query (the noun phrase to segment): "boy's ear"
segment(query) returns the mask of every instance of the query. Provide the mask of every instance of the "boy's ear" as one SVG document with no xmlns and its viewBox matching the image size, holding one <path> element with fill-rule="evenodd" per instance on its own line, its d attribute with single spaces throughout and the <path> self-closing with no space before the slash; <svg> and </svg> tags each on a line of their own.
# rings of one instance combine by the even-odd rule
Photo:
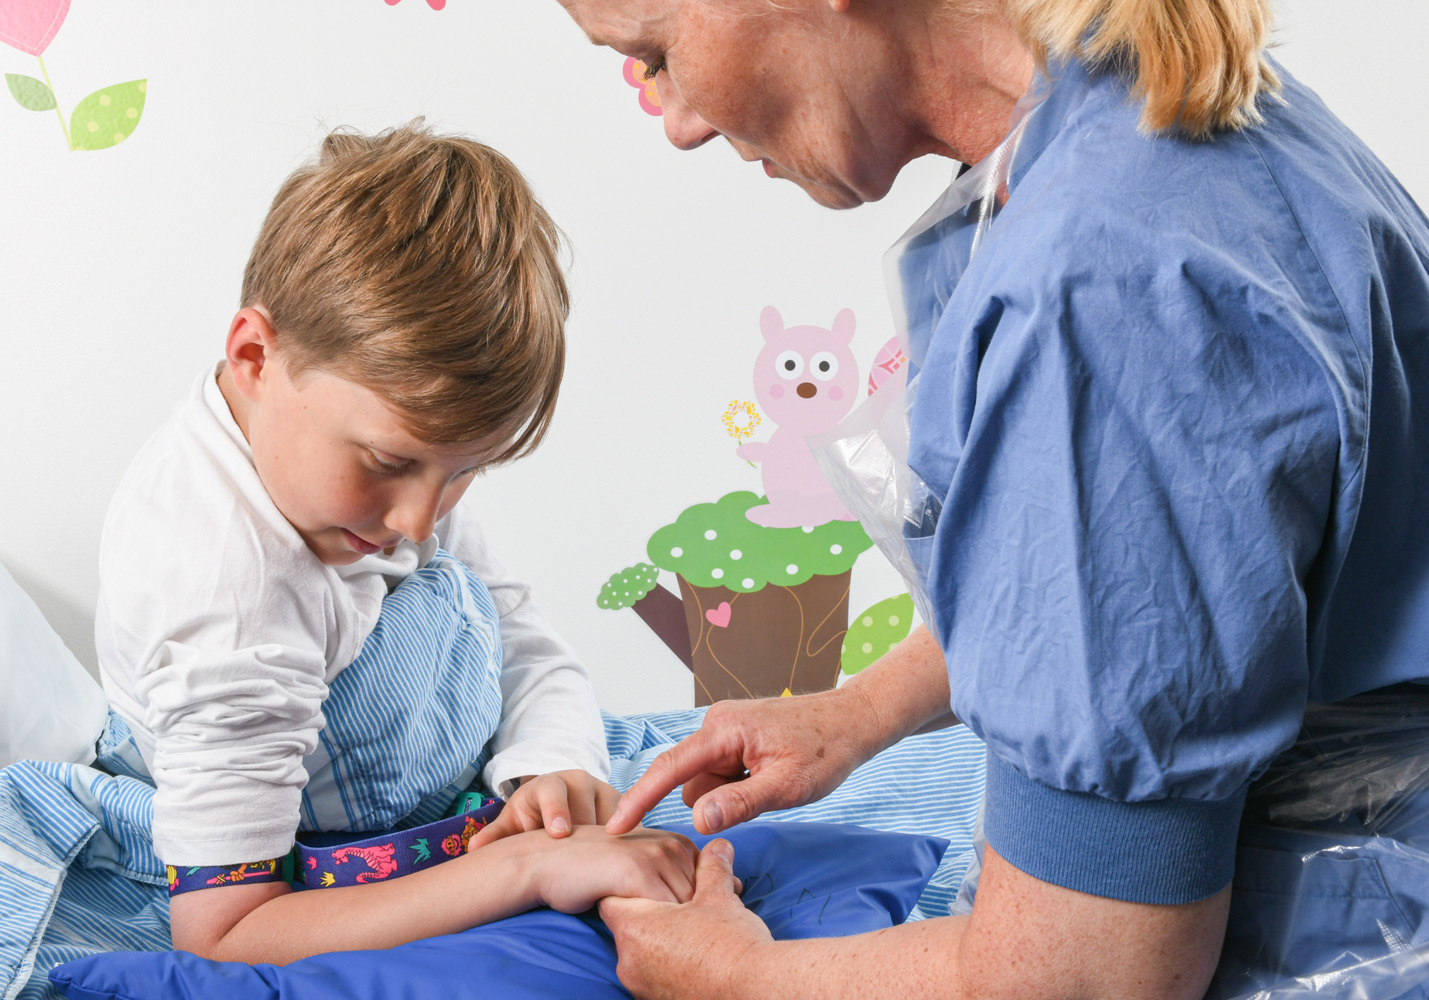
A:
<svg viewBox="0 0 1429 1000">
<path fill-rule="evenodd" d="M 244 307 L 236 313 L 231 323 L 226 342 L 226 361 L 235 387 L 247 398 L 256 399 L 261 386 L 265 368 L 275 357 L 276 338 L 270 321 L 261 307 Z"/>
</svg>

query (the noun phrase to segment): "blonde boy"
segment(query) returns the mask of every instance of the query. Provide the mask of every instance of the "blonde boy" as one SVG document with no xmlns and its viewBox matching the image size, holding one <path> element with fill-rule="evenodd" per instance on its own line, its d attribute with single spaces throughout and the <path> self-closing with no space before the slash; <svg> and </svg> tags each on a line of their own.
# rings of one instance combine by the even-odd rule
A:
<svg viewBox="0 0 1429 1000">
<path fill-rule="evenodd" d="M 540 904 L 580 910 L 607 894 L 688 898 L 693 861 L 688 842 L 662 833 L 612 839 L 599 828 L 614 806 L 602 729 L 586 672 L 531 602 L 530 592 L 492 559 L 480 530 L 458 501 L 480 470 L 529 453 L 549 427 L 562 374 L 567 300 L 556 229 L 511 163 L 481 143 L 408 125 L 373 137 L 338 131 L 279 190 L 250 258 L 221 363 L 209 368 L 135 460 L 110 506 L 102 543 L 97 643 L 104 685 L 155 785 L 153 845 L 175 885 L 217 871 L 214 891 L 178 891 L 170 901 L 174 946 L 215 958 L 282 962 L 318 951 L 376 947 L 460 929 Z M 401 823 L 478 777 L 486 788 L 511 797 L 499 827 L 449 863 L 389 879 L 390 868 L 375 865 L 370 884 L 299 893 L 270 871 L 301 829 L 353 830 Z M 483 663 L 471 649 L 499 633 L 497 662 Z"/>
</svg>

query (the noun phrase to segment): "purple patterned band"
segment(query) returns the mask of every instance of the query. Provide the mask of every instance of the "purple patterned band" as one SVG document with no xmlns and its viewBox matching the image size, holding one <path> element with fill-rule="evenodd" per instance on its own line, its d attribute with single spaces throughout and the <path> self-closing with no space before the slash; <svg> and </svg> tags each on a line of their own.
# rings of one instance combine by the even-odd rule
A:
<svg viewBox="0 0 1429 1000">
<path fill-rule="evenodd" d="M 269 859 L 262 861 L 245 863 L 238 865 L 187 867 L 166 866 L 170 897 L 190 891 L 230 885 L 285 881 L 283 870 L 283 859 Z"/>
<path fill-rule="evenodd" d="M 505 803 L 500 799 L 474 795 L 460 803 L 466 811 L 423 826 L 350 841 L 319 846 L 298 842 L 288 857 L 234 866 L 176 868 L 168 865 L 169 895 L 226 885 L 291 881 L 312 889 L 361 884 L 398 877 L 451 860 L 468 852 L 470 839 L 499 814 Z"/>
</svg>

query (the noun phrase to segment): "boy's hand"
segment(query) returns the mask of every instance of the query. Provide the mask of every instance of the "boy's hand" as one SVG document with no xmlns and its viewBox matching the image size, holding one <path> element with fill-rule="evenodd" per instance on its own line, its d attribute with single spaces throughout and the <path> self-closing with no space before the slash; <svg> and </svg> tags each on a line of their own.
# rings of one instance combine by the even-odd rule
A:
<svg viewBox="0 0 1429 1000">
<path fill-rule="evenodd" d="M 564 913 L 578 913 L 589 909 L 606 897 L 639 898 L 671 903 L 688 901 L 694 895 L 694 874 L 700 852 L 687 837 L 668 831 L 642 828 L 625 835 L 610 835 L 600 826 L 578 826 L 572 835 L 557 841 L 546 837 L 533 846 L 537 854 L 533 865 L 536 891 L 542 903 Z"/>
<path fill-rule="evenodd" d="M 604 824 L 612 814 L 621 795 L 611 786 L 578 768 L 542 775 L 524 780 L 507 802 L 498 817 L 477 833 L 469 843 L 472 850 L 507 836 L 544 828 L 551 837 L 568 838 L 575 826 Z"/>
</svg>

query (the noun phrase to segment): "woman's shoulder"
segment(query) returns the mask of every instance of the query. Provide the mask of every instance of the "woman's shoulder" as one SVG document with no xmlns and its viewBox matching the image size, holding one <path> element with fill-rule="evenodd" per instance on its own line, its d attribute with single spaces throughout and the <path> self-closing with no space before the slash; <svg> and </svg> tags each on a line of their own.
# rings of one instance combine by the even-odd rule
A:
<svg viewBox="0 0 1429 1000">
<path fill-rule="evenodd" d="M 1016 176 L 1003 225 L 1024 249 L 1030 236 L 1038 256 L 1101 264 L 1102 272 L 1164 266 L 1178 257 L 1219 262 L 1252 276 L 1292 267 L 1291 277 L 1341 279 L 1331 267 L 1322 275 L 1310 275 L 1301 251 L 1320 257 L 1353 255 L 1359 272 L 1375 268 L 1382 253 L 1375 240 L 1388 229 L 1407 242 L 1429 245 L 1429 229 L 1419 208 L 1363 142 L 1331 112 L 1311 89 L 1277 67 L 1283 81 L 1282 93 L 1261 98 L 1261 123 L 1199 141 L 1171 133 L 1148 134 L 1140 127 L 1136 102 L 1112 74 L 1075 79 L 1068 85 L 1082 87 L 1076 99 L 1051 108 L 1056 123 L 1044 125 L 1042 143 Z"/>
</svg>

